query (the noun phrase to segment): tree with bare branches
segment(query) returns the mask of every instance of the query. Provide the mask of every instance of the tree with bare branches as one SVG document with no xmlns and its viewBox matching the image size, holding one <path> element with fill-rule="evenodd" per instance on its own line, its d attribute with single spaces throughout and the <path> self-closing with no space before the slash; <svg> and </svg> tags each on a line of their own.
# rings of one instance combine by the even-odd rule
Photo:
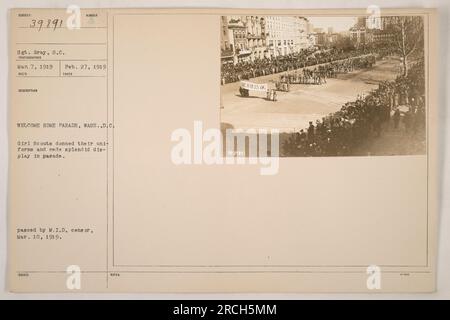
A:
<svg viewBox="0 0 450 320">
<path fill-rule="evenodd" d="M 393 45 L 396 51 L 399 55 L 402 61 L 403 76 L 408 75 L 408 68 L 409 58 L 414 55 L 422 57 L 423 56 L 424 32 L 423 19 L 419 16 L 402 16 L 400 17 L 392 17 L 395 19 L 391 25 L 393 33 Z"/>
</svg>

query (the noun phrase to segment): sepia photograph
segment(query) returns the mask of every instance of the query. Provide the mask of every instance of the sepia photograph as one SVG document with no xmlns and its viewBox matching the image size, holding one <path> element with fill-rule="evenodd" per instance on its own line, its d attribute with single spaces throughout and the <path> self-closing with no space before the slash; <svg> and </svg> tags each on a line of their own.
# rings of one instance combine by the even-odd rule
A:
<svg viewBox="0 0 450 320">
<path fill-rule="evenodd" d="M 8 0 L 0 8 L 4 16 L 2 86 L 4 129 L 0 199 L 3 232 L 0 299 L 60 298 L 153 299 L 200 297 L 197 304 L 191 301 L 161 304 L 162 318 L 212 318 L 282 317 L 291 313 L 279 299 L 316 299 L 450 298 L 450 224 L 449 195 L 448 142 L 448 62 L 446 13 L 431 2 L 418 8 L 396 3 L 328 2 L 274 1 L 270 4 L 233 2 L 154 5 L 116 4 L 100 0 L 96 7 L 46 3 L 28 8 L 17 0 Z M 219 299 L 219 303 L 202 303 L 203 298 Z M 254 297 L 265 301 L 241 300 Z M 158 307 L 146 312 L 156 314 Z"/>
<path fill-rule="evenodd" d="M 374 15 L 370 16 L 221 16 L 221 97 L 220 116 L 222 132 L 237 132 L 242 135 L 260 130 L 279 132 L 279 157 L 295 157 L 421 155 L 426 154 L 426 105 L 424 45 L 425 38 L 423 16 L 388 16 Z"/>
</svg>

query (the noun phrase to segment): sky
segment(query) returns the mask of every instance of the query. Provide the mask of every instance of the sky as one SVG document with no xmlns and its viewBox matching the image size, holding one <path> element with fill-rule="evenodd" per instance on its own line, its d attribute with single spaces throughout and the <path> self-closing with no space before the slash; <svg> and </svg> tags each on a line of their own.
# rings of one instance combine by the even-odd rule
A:
<svg viewBox="0 0 450 320">
<path fill-rule="evenodd" d="M 356 17 L 307 17 L 310 22 L 314 25 L 314 28 L 323 28 L 325 32 L 327 31 L 328 27 L 333 27 L 333 32 L 347 31 L 354 25 L 356 21 Z"/>
</svg>

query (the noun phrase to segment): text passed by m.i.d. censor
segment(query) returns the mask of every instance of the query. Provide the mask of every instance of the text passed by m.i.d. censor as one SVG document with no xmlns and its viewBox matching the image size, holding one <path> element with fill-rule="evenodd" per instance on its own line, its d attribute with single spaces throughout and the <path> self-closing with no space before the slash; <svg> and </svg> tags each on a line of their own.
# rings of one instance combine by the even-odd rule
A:
<svg viewBox="0 0 450 320">
<path fill-rule="evenodd" d="M 435 290 L 437 165 L 436 24 L 434 9 L 385 10 L 375 18 L 364 10 L 154 9 L 70 9 L 14 9 L 10 10 L 9 85 L 9 288 L 15 292 L 429 292 Z"/>
</svg>

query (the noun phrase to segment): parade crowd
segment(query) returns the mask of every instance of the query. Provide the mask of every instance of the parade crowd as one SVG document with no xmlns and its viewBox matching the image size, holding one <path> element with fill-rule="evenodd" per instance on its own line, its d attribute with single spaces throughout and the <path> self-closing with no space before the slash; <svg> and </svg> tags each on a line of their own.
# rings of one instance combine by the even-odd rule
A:
<svg viewBox="0 0 450 320">
<path fill-rule="evenodd" d="M 308 67 L 304 68 L 300 71 L 296 70 L 290 73 L 284 74 L 280 76 L 280 82 L 290 84 L 314 84 L 318 85 L 326 83 L 326 78 L 336 78 L 338 73 L 347 73 L 359 69 L 370 68 L 375 64 L 376 60 L 375 55 L 370 54 L 366 55 L 325 63 L 315 67 Z"/>
<path fill-rule="evenodd" d="M 404 130 L 405 134 L 415 136 L 419 134 L 424 135 L 426 113 L 425 109 L 424 66 L 422 62 L 411 67 L 406 76 L 399 76 L 393 81 L 387 81 L 380 83 L 378 88 L 365 96 L 359 96 L 356 101 L 346 103 L 338 112 L 329 115 L 314 123 L 310 122 L 309 127 L 289 135 L 282 145 L 284 156 L 340 156 L 351 155 L 353 149 L 372 137 L 379 137 L 382 133 L 383 128 L 391 125 L 393 130 Z"/>
<path fill-rule="evenodd" d="M 251 78 L 293 70 L 347 59 L 370 53 L 367 49 L 357 49 L 346 51 L 334 48 L 329 50 L 317 51 L 305 49 L 298 53 L 293 53 L 288 55 L 275 57 L 271 58 L 257 59 L 253 61 L 243 61 L 236 64 L 228 63 L 229 64 L 223 63 L 221 69 L 221 84 L 236 82 L 242 80 L 247 80 Z"/>
<path fill-rule="evenodd" d="M 307 67 L 289 72 L 280 75 L 279 80 L 275 81 L 275 88 L 268 89 L 266 99 L 270 101 L 277 101 L 277 91 L 290 92 L 290 84 L 310 84 L 319 85 L 327 83 L 327 78 L 336 78 L 338 73 L 345 73 L 364 68 L 370 68 L 376 63 L 376 57 L 372 54 L 366 54 L 366 55 L 349 58 L 341 60 L 324 63 L 314 67 Z M 241 97 L 249 97 L 249 90 L 241 87 L 240 86 L 239 91 Z"/>
</svg>

